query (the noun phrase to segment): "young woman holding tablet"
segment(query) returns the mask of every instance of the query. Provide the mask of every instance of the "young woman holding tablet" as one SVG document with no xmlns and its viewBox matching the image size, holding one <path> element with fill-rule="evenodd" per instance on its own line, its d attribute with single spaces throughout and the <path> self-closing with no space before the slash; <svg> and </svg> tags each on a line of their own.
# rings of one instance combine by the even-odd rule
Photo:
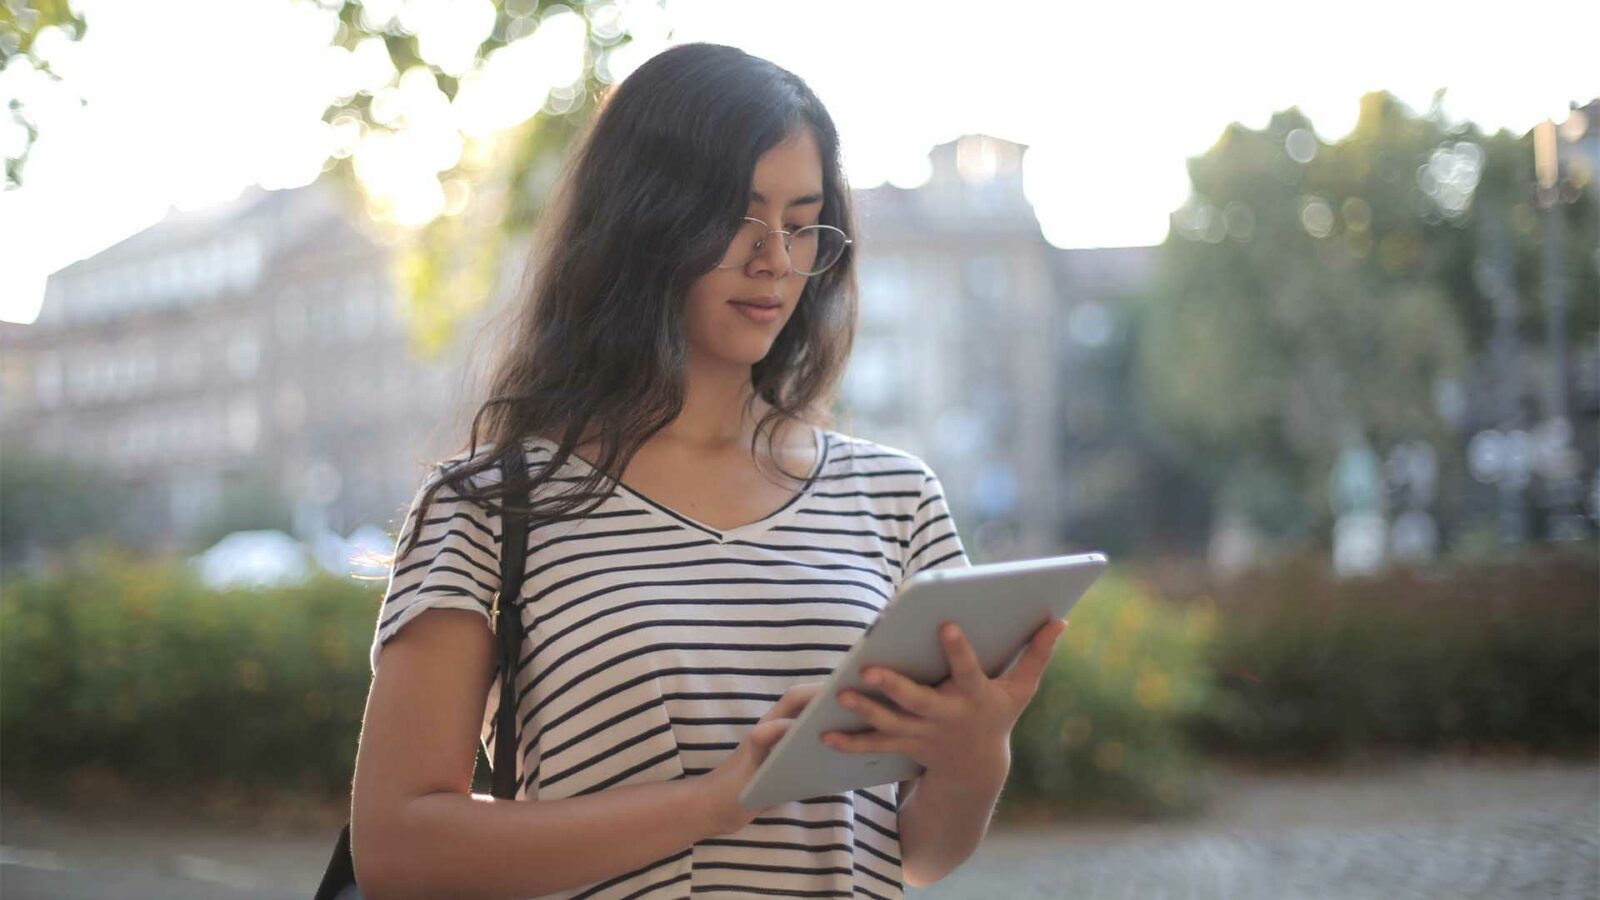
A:
<svg viewBox="0 0 1600 900">
<path fill-rule="evenodd" d="M 833 122 L 808 86 L 788 71 L 729 47 L 680 45 L 649 60 L 612 91 L 574 156 L 546 221 L 531 289 L 465 447 L 425 479 L 404 522 L 370 653 L 374 675 L 357 759 L 350 838 L 357 874 L 366 896 L 653 898 L 744 895 L 901 897 L 903 887 L 942 879 L 977 847 L 1009 765 L 1008 732 L 1033 692 L 1062 623 L 1042 627 L 1022 664 L 1004 680 L 962 669 L 960 638 L 947 644 L 956 676 L 936 690 L 885 673 L 900 712 L 869 702 L 861 714 L 876 727 L 838 744 L 846 753 L 892 749 L 912 755 L 927 768 L 917 780 L 745 812 L 735 798 L 778 738 L 905 578 L 925 569 L 968 565 L 936 475 L 916 456 L 828 429 L 827 411 L 848 356 L 856 315 L 850 203 Z M 516 677 L 520 751 L 516 802 L 471 794 L 477 741 L 490 745 L 499 692 L 490 611 L 499 590 L 500 512 L 506 503 L 529 511 L 525 583 L 512 596 L 527 631 Z M 528 477 L 504 482 L 499 459 L 520 446 Z"/>
</svg>

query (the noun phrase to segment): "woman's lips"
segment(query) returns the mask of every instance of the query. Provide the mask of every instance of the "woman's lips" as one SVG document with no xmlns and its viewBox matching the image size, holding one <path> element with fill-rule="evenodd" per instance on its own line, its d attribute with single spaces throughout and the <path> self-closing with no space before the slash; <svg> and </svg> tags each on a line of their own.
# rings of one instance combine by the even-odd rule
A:
<svg viewBox="0 0 1600 900">
<path fill-rule="evenodd" d="M 777 320 L 781 306 L 776 303 L 765 303 L 757 301 L 747 301 L 735 300 L 731 302 L 745 317 L 757 322 L 771 322 Z"/>
</svg>

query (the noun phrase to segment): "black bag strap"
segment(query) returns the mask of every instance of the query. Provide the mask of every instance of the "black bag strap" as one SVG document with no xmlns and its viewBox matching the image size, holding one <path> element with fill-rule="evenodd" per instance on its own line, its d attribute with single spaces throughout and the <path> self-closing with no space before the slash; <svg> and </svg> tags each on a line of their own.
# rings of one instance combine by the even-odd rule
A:
<svg viewBox="0 0 1600 900">
<path fill-rule="evenodd" d="M 501 589 L 495 596 L 495 631 L 498 639 L 500 684 L 494 753 L 491 763 L 493 774 L 493 796 L 504 799 L 515 799 L 517 791 L 518 709 L 515 675 L 520 657 L 524 633 L 520 611 L 521 589 L 524 578 L 526 550 L 527 520 L 524 512 L 508 510 L 503 502 L 501 513 Z M 525 466 L 524 447 L 515 441 L 507 451 L 502 466 L 504 483 L 511 485 L 521 482 Z"/>
</svg>

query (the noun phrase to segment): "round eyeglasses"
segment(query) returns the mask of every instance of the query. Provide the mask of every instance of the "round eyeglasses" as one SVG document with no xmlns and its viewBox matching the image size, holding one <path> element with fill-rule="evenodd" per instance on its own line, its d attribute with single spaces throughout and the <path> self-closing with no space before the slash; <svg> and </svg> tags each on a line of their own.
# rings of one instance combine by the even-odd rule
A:
<svg viewBox="0 0 1600 900">
<path fill-rule="evenodd" d="M 761 252 L 769 235 L 782 234 L 785 251 L 789 257 L 793 271 L 808 276 L 820 274 L 838 262 L 848 245 L 853 243 L 841 229 L 827 225 L 808 225 L 791 232 L 773 229 L 764 221 L 746 216 L 717 269 L 743 268 Z"/>
</svg>

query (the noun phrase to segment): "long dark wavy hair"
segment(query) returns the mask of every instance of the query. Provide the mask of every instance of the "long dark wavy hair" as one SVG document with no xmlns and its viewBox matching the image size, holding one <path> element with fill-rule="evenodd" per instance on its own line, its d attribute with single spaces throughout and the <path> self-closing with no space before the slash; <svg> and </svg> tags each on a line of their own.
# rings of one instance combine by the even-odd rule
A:
<svg viewBox="0 0 1600 900">
<path fill-rule="evenodd" d="M 745 215 L 754 168 L 766 150 L 809 128 L 821 153 L 824 199 L 819 222 L 855 232 L 834 122 L 812 90 L 794 73 L 732 47 L 698 43 L 676 46 L 648 60 L 612 90 L 569 161 L 539 227 L 527 282 L 488 380 L 488 397 L 476 411 L 462 459 L 438 466 L 439 479 L 424 495 L 417 522 L 441 486 L 495 514 L 508 507 L 524 510 L 532 524 L 589 513 L 607 497 L 639 447 L 678 416 L 684 404 L 687 344 L 683 310 L 689 286 L 719 263 Z M 767 355 L 752 367 L 750 405 L 758 395 L 771 407 L 756 424 L 755 435 L 766 434 L 770 456 L 774 427 L 784 420 L 826 426 L 852 344 L 858 305 L 853 252 L 808 283 Z M 558 444 L 554 456 L 516 481 L 476 478 L 533 435 Z M 558 492 L 541 490 L 587 436 L 596 441 L 597 458 L 587 476 Z M 407 553 L 422 529 L 413 527 Z"/>
</svg>

